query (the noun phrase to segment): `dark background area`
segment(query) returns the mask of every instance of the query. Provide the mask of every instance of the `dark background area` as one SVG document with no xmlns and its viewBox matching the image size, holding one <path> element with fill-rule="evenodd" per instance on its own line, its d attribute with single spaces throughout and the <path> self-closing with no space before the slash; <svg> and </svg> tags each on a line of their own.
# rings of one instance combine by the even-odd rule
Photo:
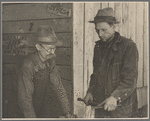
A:
<svg viewBox="0 0 150 121">
<path fill-rule="evenodd" d="M 48 25 L 52 26 L 56 34 L 57 38 L 63 41 L 63 46 L 57 48 L 56 53 L 57 57 L 56 58 L 56 63 L 61 69 L 61 78 L 66 90 L 71 104 L 73 109 L 73 90 L 72 61 L 72 25 L 73 27 L 72 20 L 72 3 L 36 3 L 22 4 L 16 3 L 8 4 L 4 3 L 6 4 L 2 4 L 2 114 L 3 118 L 19 117 L 19 111 L 17 107 L 17 72 L 20 64 L 27 55 L 35 49 L 33 47 L 28 45 L 27 41 L 30 36 L 36 33 L 38 26 L 43 25 Z"/>
</svg>

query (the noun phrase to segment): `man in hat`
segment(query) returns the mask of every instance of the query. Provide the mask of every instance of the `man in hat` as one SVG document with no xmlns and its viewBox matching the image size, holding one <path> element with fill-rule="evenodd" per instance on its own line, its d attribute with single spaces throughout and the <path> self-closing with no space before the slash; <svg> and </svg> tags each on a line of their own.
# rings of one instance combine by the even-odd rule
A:
<svg viewBox="0 0 150 121">
<path fill-rule="evenodd" d="M 127 118 L 134 117 L 134 116 L 137 112 L 137 97 L 136 88 L 138 72 L 138 51 L 135 43 L 130 39 L 128 39 L 122 36 L 117 32 L 114 29 L 114 24 L 120 23 L 114 18 L 113 13 L 113 9 L 109 7 L 108 8 L 100 9 L 97 14 L 93 21 L 90 21 L 90 23 L 94 23 L 96 31 L 100 39 L 101 40 L 97 41 L 94 49 L 93 68 L 94 67 L 93 73 L 91 76 L 90 85 L 88 90 L 84 99 L 84 101 L 88 106 L 90 101 L 91 102 L 97 106 L 103 106 L 100 108 L 95 110 L 95 117 L 97 118 L 104 117 L 123 118 Z"/>
<path fill-rule="evenodd" d="M 62 84 L 60 77 L 60 71 L 58 67 L 56 65 L 54 60 L 55 54 L 56 46 L 62 46 L 62 41 L 58 40 L 53 30 L 50 26 L 45 26 L 45 25 L 39 27 L 36 34 L 35 35 L 34 39 L 29 41 L 29 43 L 35 45 L 37 51 L 33 53 L 28 55 L 26 59 L 25 59 L 21 68 L 18 80 L 18 95 L 19 105 L 23 113 L 25 118 L 57 118 L 60 116 L 70 117 L 71 110 L 69 101 L 68 100 L 66 92 Z"/>
</svg>

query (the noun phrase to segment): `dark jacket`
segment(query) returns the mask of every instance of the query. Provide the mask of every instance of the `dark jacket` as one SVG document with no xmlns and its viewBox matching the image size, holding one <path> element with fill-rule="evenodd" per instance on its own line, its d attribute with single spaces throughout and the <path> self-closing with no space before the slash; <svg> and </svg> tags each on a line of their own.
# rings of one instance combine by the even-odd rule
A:
<svg viewBox="0 0 150 121">
<path fill-rule="evenodd" d="M 137 99 L 136 88 L 138 73 L 138 51 L 135 43 L 131 40 L 124 37 L 120 36 L 120 34 L 116 32 L 114 37 L 115 39 L 111 46 L 110 52 L 108 54 L 106 59 L 100 62 L 99 59 L 99 48 L 101 48 L 102 42 L 101 40 L 97 41 L 94 50 L 94 57 L 93 61 L 94 71 L 92 75 L 91 76 L 90 86 L 88 90 L 88 92 L 92 92 L 93 96 L 97 98 L 97 100 L 94 100 L 98 103 L 101 103 L 98 98 L 102 98 L 102 97 L 93 91 L 98 90 L 100 89 L 101 82 L 98 80 L 103 80 L 105 89 L 105 92 L 103 92 L 105 97 L 102 99 L 105 99 L 112 95 L 116 98 L 121 105 L 121 107 L 117 107 L 116 110 L 111 112 L 112 113 L 112 117 L 132 117 L 130 116 L 137 112 Z"/>
<path fill-rule="evenodd" d="M 38 52 L 28 55 L 28 56 L 23 63 L 22 67 L 21 67 L 18 79 L 18 99 L 20 107 L 24 115 L 24 117 L 29 118 L 39 118 L 37 117 L 44 118 L 51 118 L 49 117 L 57 118 L 61 115 L 70 113 L 70 106 L 68 98 L 64 87 L 61 81 L 59 68 L 57 67 L 54 60 L 52 59 L 45 62 L 45 67 L 41 68 L 42 63 L 37 53 Z"/>
</svg>

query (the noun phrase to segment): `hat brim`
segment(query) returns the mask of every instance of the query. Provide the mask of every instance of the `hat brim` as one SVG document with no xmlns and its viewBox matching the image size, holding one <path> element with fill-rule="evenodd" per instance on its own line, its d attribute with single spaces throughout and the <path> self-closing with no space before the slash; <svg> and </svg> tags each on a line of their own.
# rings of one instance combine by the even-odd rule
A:
<svg viewBox="0 0 150 121">
<path fill-rule="evenodd" d="M 44 44 L 49 45 L 62 46 L 63 44 L 63 42 L 57 39 L 56 38 L 56 42 L 48 42 L 40 41 L 36 40 L 36 37 L 34 36 L 30 36 L 28 40 L 28 45 L 33 45 L 31 46 L 38 44 Z"/>
<path fill-rule="evenodd" d="M 106 21 L 98 20 L 96 21 L 92 20 L 94 21 L 89 21 L 89 23 L 93 23 L 104 22 L 108 22 L 116 24 L 121 23 L 118 21 L 110 21 L 112 20 L 108 21 L 110 20 Z"/>
</svg>

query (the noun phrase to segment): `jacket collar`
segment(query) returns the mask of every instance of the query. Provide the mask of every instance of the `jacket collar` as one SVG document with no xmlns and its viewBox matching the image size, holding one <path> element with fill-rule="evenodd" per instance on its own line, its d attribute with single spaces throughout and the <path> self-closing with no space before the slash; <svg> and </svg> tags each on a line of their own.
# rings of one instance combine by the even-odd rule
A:
<svg viewBox="0 0 150 121">
<path fill-rule="evenodd" d="M 120 43 L 121 42 L 120 35 L 118 32 L 115 32 L 115 36 L 114 37 L 115 41 L 112 46 L 113 51 L 117 51 L 118 47 L 117 49 L 117 43 Z M 94 43 L 101 45 L 102 45 L 103 41 L 101 40 L 99 40 Z"/>
</svg>

